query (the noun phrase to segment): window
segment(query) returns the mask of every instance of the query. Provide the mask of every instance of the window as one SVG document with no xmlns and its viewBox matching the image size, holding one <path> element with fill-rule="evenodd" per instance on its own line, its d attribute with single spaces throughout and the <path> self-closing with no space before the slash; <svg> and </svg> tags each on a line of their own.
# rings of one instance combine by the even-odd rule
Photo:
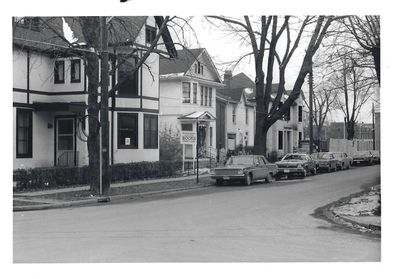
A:
<svg viewBox="0 0 400 279">
<path fill-rule="evenodd" d="M 18 109 L 17 107 L 16 114 L 17 112 L 16 119 L 16 158 L 32 158 L 32 110 L 24 109 Z"/>
<path fill-rule="evenodd" d="M 246 108 L 245 111 L 245 123 L 248 124 L 248 108 Z"/>
<path fill-rule="evenodd" d="M 186 124 L 181 124 L 181 130 L 184 131 L 193 131 L 193 125 L 190 123 L 184 123 Z"/>
<path fill-rule="evenodd" d="M 80 59 L 75 59 L 71 60 L 71 82 L 74 83 L 79 83 L 81 79 L 81 63 Z"/>
<path fill-rule="evenodd" d="M 202 64 L 200 67 L 200 74 L 203 75 L 204 75 L 204 68 Z"/>
<path fill-rule="evenodd" d="M 204 86 L 201 86 L 201 101 L 200 105 L 202 106 L 203 104 L 204 90 Z"/>
<path fill-rule="evenodd" d="M 204 100 L 205 98 L 204 105 L 207 106 L 208 100 L 208 87 L 205 87 L 204 91 L 205 89 L 205 97 Z"/>
<path fill-rule="evenodd" d="M 151 44 L 154 40 L 156 36 L 156 28 L 150 26 L 146 26 L 146 43 Z"/>
<path fill-rule="evenodd" d="M 133 149 L 138 148 L 138 115 L 135 113 L 118 113 L 118 149 Z"/>
<path fill-rule="evenodd" d="M 183 103 L 190 103 L 190 88 L 191 84 L 188 82 L 183 82 L 182 85 L 182 91 L 183 99 Z"/>
<path fill-rule="evenodd" d="M 144 148 L 158 148 L 158 116 L 156 115 L 146 115 L 145 113 L 144 118 Z"/>
<path fill-rule="evenodd" d="M 197 67 L 198 67 L 197 63 L 194 64 L 195 68 L 195 73 L 197 73 L 198 72 Z"/>
<path fill-rule="evenodd" d="M 232 110 L 232 123 L 235 124 L 236 124 L 236 106 L 234 106 Z"/>
<path fill-rule="evenodd" d="M 197 83 L 193 83 L 193 104 L 197 104 Z"/>
<path fill-rule="evenodd" d="M 211 108 L 212 104 L 212 88 L 209 88 L 209 105 Z"/>
<path fill-rule="evenodd" d="M 298 138 L 300 144 L 300 141 L 302 141 L 302 132 L 299 132 L 298 137 L 299 135 L 299 140 Z"/>
<path fill-rule="evenodd" d="M 298 122 L 302 122 L 302 116 L 303 118 L 302 113 L 302 106 L 298 106 Z"/>
<path fill-rule="evenodd" d="M 135 68 L 134 66 L 136 63 L 136 58 L 129 58 L 125 56 L 120 56 L 118 59 L 118 84 L 120 84 L 120 88 L 118 90 L 118 95 L 131 96 L 138 96 L 138 71 L 134 72 Z"/>
<path fill-rule="evenodd" d="M 65 62 L 62 60 L 58 60 L 60 61 L 55 61 L 54 76 L 54 82 L 57 84 L 64 83 L 64 78 L 65 66 Z"/>
<path fill-rule="evenodd" d="M 290 106 L 288 110 L 284 115 L 284 119 L 287 121 L 290 121 L 291 117 L 290 119 L 291 111 Z"/>
<path fill-rule="evenodd" d="M 282 150 L 283 148 L 283 131 L 278 131 L 278 150 Z"/>
<path fill-rule="evenodd" d="M 197 73 L 200 74 L 201 72 L 201 65 L 199 61 L 197 63 Z"/>
</svg>

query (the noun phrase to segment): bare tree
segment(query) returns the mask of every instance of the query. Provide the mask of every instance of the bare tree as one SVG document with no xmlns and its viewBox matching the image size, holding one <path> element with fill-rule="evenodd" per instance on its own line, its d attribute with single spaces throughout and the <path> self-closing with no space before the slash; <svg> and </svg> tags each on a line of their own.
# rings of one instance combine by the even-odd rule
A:
<svg viewBox="0 0 400 279">
<path fill-rule="evenodd" d="M 209 21 L 214 24 L 218 20 L 221 24 L 217 26 L 222 30 L 229 31 L 237 37 L 241 39 L 243 44 L 250 44 L 252 51 L 242 56 L 239 60 L 249 56 L 253 57 L 255 62 L 256 106 L 256 128 L 254 152 L 258 154 L 266 154 L 266 135 L 270 127 L 285 114 L 300 95 L 302 86 L 305 78 L 312 70 L 312 60 L 334 18 L 333 16 L 322 16 L 316 17 L 308 16 L 296 24 L 291 22 L 292 17 L 286 15 L 280 24 L 278 16 L 262 16 L 259 18 L 251 18 L 245 15 L 243 19 L 238 19 L 221 16 L 208 16 Z M 283 96 L 286 91 L 285 86 L 286 79 L 285 76 L 287 66 L 299 44 L 302 38 L 305 38 L 306 28 L 311 28 L 311 35 L 303 59 L 300 69 L 291 92 L 286 100 L 280 105 Z M 277 63 L 279 78 L 279 83 L 277 95 L 272 97 L 272 87 L 275 63 Z M 283 54 L 278 52 L 278 46 L 279 41 L 283 46 Z M 264 69 L 264 61 L 265 53 L 267 57 L 266 69 Z M 295 30 L 294 42 L 292 42 L 292 34 Z"/>
<path fill-rule="evenodd" d="M 357 67 L 357 65 L 352 57 L 344 56 L 342 58 L 342 65 L 341 69 L 333 74 L 330 80 L 332 88 L 330 89 L 337 92 L 337 97 L 335 101 L 336 107 L 342 111 L 345 117 L 345 122 L 347 133 L 347 138 L 351 140 L 354 138 L 355 132 L 355 125 L 359 116 L 361 109 L 371 97 L 373 93 L 373 88 L 377 85 L 373 82 L 371 82 L 370 73 L 368 73 L 368 69 Z"/>
<path fill-rule="evenodd" d="M 354 37 L 360 46 L 370 54 L 373 58 L 374 66 L 379 84 L 380 84 L 380 16 L 367 15 L 363 17 L 357 16 L 350 16 L 341 20 L 347 29 Z"/>
</svg>

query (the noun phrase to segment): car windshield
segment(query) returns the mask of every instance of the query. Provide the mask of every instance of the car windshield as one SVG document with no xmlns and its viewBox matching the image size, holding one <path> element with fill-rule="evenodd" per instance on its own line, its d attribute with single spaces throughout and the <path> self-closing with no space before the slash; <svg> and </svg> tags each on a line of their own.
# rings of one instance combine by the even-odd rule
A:
<svg viewBox="0 0 400 279">
<path fill-rule="evenodd" d="M 227 162 L 226 165 L 252 165 L 258 162 L 257 158 L 256 158 L 253 156 L 232 156 L 234 157 L 230 157 Z"/>
<path fill-rule="evenodd" d="M 310 156 L 312 156 L 312 158 L 317 159 L 330 159 L 330 154 L 328 153 L 314 153 Z"/>
<path fill-rule="evenodd" d="M 282 160 L 306 160 L 306 156 L 301 154 L 289 154 L 285 156 Z"/>
</svg>

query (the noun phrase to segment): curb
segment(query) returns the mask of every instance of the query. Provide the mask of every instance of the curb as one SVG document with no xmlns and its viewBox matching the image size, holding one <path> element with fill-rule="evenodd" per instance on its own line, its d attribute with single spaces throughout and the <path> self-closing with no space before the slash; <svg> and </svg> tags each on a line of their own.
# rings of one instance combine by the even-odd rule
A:
<svg viewBox="0 0 400 279">
<path fill-rule="evenodd" d="M 377 226 L 370 224 L 366 224 L 357 222 L 346 218 L 341 215 L 338 215 L 333 212 L 333 208 L 338 204 L 343 203 L 343 201 L 347 201 L 354 197 L 359 196 L 366 192 L 368 192 L 375 187 L 379 186 L 380 184 L 376 185 L 373 185 L 361 191 L 339 199 L 335 201 L 324 206 L 318 208 L 314 210 L 314 211 L 311 215 L 317 218 L 321 218 L 326 220 L 332 223 L 357 232 L 360 233 L 367 234 L 371 235 L 375 237 L 381 237 L 381 226 Z"/>
<path fill-rule="evenodd" d="M 63 202 L 52 204 L 31 205 L 25 206 L 17 206 L 13 207 L 13 212 L 29 211 L 40 210 L 53 209 L 70 207 L 75 206 L 95 204 L 101 203 L 105 203 L 104 197 L 94 197 L 92 198 L 83 200 Z M 110 196 L 108 197 L 109 201 L 107 202 L 128 200 L 137 197 L 143 197 L 155 195 L 159 194 L 161 195 L 165 194 L 165 195 L 179 192 L 192 191 L 202 189 L 208 189 L 214 186 L 210 185 L 208 186 L 196 186 L 185 188 L 168 189 L 166 190 L 152 191 L 140 193 L 135 193 L 131 194 Z"/>
</svg>

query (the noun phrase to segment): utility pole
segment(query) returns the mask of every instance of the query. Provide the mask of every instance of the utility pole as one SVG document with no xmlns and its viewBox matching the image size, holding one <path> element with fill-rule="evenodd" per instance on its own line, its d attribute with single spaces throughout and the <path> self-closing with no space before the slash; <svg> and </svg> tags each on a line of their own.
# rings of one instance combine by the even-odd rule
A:
<svg viewBox="0 0 400 279">
<path fill-rule="evenodd" d="M 376 150 L 375 137 L 375 116 L 374 107 L 374 103 L 372 103 L 372 129 L 373 145 L 373 150 Z"/>
<path fill-rule="evenodd" d="M 101 127 L 99 136 L 100 136 L 101 149 L 100 160 L 101 171 L 100 184 L 100 194 L 103 195 L 108 193 L 110 186 L 110 177 L 109 154 L 109 116 L 108 118 L 109 110 L 108 106 L 109 74 L 109 67 L 108 60 L 109 62 L 108 49 L 108 41 L 107 18 L 103 15 L 100 19 L 100 46 L 101 51 L 100 55 L 101 63 L 101 84 L 100 119 L 100 125 Z"/>
<path fill-rule="evenodd" d="M 313 152 L 313 66 L 311 63 L 311 70 L 308 76 L 309 80 L 309 124 L 309 153 L 312 154 Z"/>
<path fill-rule="evenodd" d="M 197 119 L 196 124 L 196 153 L 197 167 L 196 182 L 198 185 L 199 181 L 199 123 Z"/>
</svg>

